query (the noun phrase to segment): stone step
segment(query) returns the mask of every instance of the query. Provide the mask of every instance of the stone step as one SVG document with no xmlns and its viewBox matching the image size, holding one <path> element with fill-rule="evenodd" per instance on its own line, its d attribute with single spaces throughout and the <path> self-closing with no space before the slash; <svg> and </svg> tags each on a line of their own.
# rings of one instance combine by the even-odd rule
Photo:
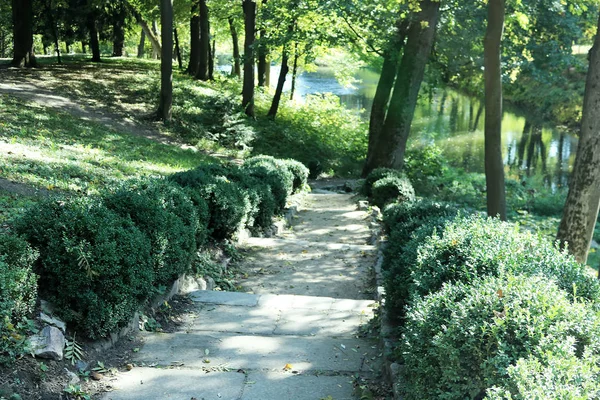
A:
<svg viewBox="0 0 600 400">
<path fill-rule="evenodd" d="M 339 243 L 332 242 L 310 241 L 306 240 L 281 237 L 268 238 L 250 237 L 244 243 L 244 247 L 259 247 L 267 251 L 273 248 L 277 250 L 284 250 L 288 253 L 297 252 L 302 254 L 303 251 L 308 249 L 338 251 L 365 252 L 373 252 L 377 250 L 376 246 L 365 244 Z"/>
<path fill-rule="evenodd" d="M 145 344 L 133 360 L 140 366 L 178 366 L 188 368 L 209 370 L 226 368 L 231 369 L 282 371 L 287 364 L 292 365 L 293 369 L 300 372 L 328 372 L 338 374 L 342 373 L 371 372 L 370 363 L 377 358 L 377 343 L 355 338 L 337 338 L 321 337 L 240 335 L 218 332 L 205 332 L 191 331 L 187 333 L 159 334 L 148 334 L 144 336 Z"/>
<path fill-rule="evenodd" d="M 353 388 L 351 376 L 307 375 L 281 371 L 249 371 L 207 372 L 207 370 L 140 368 L 136 368 L 129 372 L 122 373 L 111 383 L 116 390 L 104 395 L 103 400 L 159 400 L 168 399 L 187 400 L 191 399 L 218 400 L 268 400 L 272 399 L 315 400 L 331 397 L 336 400 L 351 400 Z"/>
</svg>

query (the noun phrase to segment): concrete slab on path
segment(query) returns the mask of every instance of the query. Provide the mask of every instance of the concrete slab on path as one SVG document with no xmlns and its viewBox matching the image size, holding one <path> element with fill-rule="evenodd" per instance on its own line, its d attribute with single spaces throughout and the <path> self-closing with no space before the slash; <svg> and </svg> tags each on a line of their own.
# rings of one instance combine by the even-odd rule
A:
<svg viewBox="0 0 600 400">
<path fill-rule="evenodd" d="M 243 392 L 246 377 L 243 373 L 227 372 L 208 372 L 200 370 L 147 368 L 134 368 L 132 371 L 121 373 L 112 384 L 116 390 L 103 395 L 102 400 L 163 400 L 167 399 L 182 400 L 188 400 L 192 398 L 208 400 L 238 400 Z"/>
<path fill-rule="evenodd" d="M 368 371 L 369 362 L 377 355 L 376 343 L 354 338 L 309 337 L 293 336 L 266 336 L 240 335 L 212 332 L 192 332 L 186 333 L 162 334 L 151 334 L 146 336 L 144 346 L 134 359 L 137 364 L 166 366 L 173 365 L 182 365 L 188 368 L 226 367 L 232 369 L 281 370 L 288 364 L 292 364 L 298 371 L 322 371 L 351 372 Z"/>
<path fill-rule="evenodd" d="M 318 400 L 326 398 L 330 395 L 332 399 L 339 400 L 349 400 L 353 399 L 352 394 L 353 390 L 352 377 L 348 376 L 311 376 L 288 373 L 268 372 L 269 373 L 255 372 L 250 372 L 244 390 L 241 400 L 263 400 L 267 399 L 290 400 Z"/>
</svg>

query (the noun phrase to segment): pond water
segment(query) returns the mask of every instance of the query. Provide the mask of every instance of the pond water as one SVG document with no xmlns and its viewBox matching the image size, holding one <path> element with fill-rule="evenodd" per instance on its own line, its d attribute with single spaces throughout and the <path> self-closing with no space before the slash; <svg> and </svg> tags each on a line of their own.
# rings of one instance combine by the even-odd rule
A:
<svg viewBox="0 0 600 400">
<path fill-rule="evenodd" d="M 481 101 L 449 89 L 422 90 L 416 110 L 409 139 L 409 146 L 421 146 L 433 143 L 442 148 L 451 165 L 462 168 L 468 172 L 484 172 L 484 115 Z M 507 107 L 503 115 L 502 134 L 504 160 L 507 176 L 519 179 L 531 178 L 539 180 L 552 187 L 560 187 L 566 185 L 569 172 L 574 162 L 577 145 L 577 138 L 564 130 L 529 116 L 524 112 L 514 107 Z M 360 71 L 356 77 L 359 81 L 351 87 L 343 87 L 337 82 L 331 69 L 320 67 L 317 72 L 301 74 L 298 78 L 297 91 L 299 96 L 329 92 L 339 96 L 342 104 L 351 109 L 364 110 L 361 115 L 367 118 L 375 92 L 379 74 L 365 69 Z M 276 81 L 278 69 L 272 68 L 272 82 Z M 289 90 L 290 78 L 285 89 Z"/>
</svg>

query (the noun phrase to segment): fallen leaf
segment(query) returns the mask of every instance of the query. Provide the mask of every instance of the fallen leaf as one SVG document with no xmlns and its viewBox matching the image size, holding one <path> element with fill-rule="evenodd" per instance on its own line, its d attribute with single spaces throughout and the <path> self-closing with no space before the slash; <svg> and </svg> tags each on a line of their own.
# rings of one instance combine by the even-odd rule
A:
<svg viewBox="0 0 600 400">
<path fill-rule="evenodd" d="M 90 377 L 94 380 L 98 381 L 103 379 L 103 375 L 97 372 L 92 370 L 90 373 Z"/>
<path fill-rule="evenodd" d="M 206 359 L 204 359 L 203 362 L 204 363 L 208 364 L 209 362 L 210 364 L 210 360 Z"/>
<path fill-rule="evenodd" d="M 284 367 L 283 369 L 286 371 L 288 371 L 292 369 L 294 367 L 291 364 L 287 363 Z"/>
<path fill-rule="evenodd" d="M 127 370 L 130 371 L 133 369 L 133 365 L 131 364 L 127 364 L 126 367 Z"/>
</svg>

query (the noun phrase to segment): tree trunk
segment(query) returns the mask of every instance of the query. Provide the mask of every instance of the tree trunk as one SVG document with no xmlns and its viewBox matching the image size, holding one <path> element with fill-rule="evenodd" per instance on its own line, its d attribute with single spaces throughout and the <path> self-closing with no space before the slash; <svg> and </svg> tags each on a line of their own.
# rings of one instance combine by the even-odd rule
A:
<svg viewBox="0 0 600 400">
<path fill-rule="evenodd" d="M 176 27 L 174 27 L 174 31 L 173 31 L 175 43 L 176 57 L 177 57 L 178 65 L 180 70 L 183 69 L 183 65 L 182 60 L 180 46 L 178 35 L 178 32 Z"/>
<path fill-rule="evenodd" d="M 584 99 L 581 128 L 574 169 L 570 180 L 569 191 L 558 232 L 557 239 L 562 243 L 567 243 L 569 252 L 581 263 L 586 263 L 600 204 L 600 92 L 598 88 L 600 84 L 600 19 L 598 19 L 598 28 L 593 47 L 590 51 L 589 62 Z"/>
<path fill-rule="evenodd" d="M 161 84 L 160 101 L 157 113 L 158 119 L 165 121 L 170 121 L 172 114 L 172 99 L 173 95 L 172 84 L 172 64 L 173 42 L 173 5 L 172 0 L 161 0 L 161 39 L 162 43 L 161 66 Z"/>
<path fill-rule="evenodd" d="M 58 64 L 62 64 L 60 47 L 59 42 L 58 31 L 56 23 L 54 19 L 54 14 L 52 10 L 52 1 L 50 0 L 44 3 L 46 7 L 46 11 L 48 20 L 54 41 L 55 49 L 57 57 Z"/>
<path fill-rule="evenodd" d="M 431 0 L 421 0 L 420 5 L 421 10 L 417 15 L 415 20 L 411 25 L 408 31 L 406 44 L 403 57 L 396 75 L 396 80 L 385 120 L 380 132 L 374 142 L 374 148 L 366 163 L 363 173 L 367 174 L 374 169 L 380 167 L 403 168 L 404 154 L 419 91 L 424 74 L 426 64 L 432 48 L 439 12 L 440 2 Z"/>
<path fill-rule="evenodd" d="M 98 32 L 96 27 L 96 23 L 94 14 L 90 13 L 87 18 L 87 27 L 89 31 L 90 37 L 90 43 L 89 43 L 92 53 L 92 62 L 101 62 L 100 53 L 100 49 L 98 36 Z"/>
<path fill-rule="evenodd" d="M 199 58 L 200 54 L 200 28 L 199 5 L 198 1 L 194 1 L 192 4 L 190 24 L 190 59 L 188 67 L 188 73 L 194 77 L 198 72 L 198 67 L 200 62 Z"/>
<path fill-rule="evenodd" d="M 114 16 L 113 27 L 113 57 L 122 57 L 124 54 L 125 30 L 126 9 L 124 4 L 120 3 L 120 5 L 116 15 Z"/>
<path fill-rule="evenodd" d="M 283 48 L 282 59 L 282 63 L 277 85 L 270 109 L 267 115 L 270 119 L 275 119 L 278 109 L 281 97 L 283 92 L 283 88 L 286 80 L 286 77 L 289 71 L 289 64 L 288 66 L 289 59 L 288 50 L 285 44 Z"/>
<path fill-rule="evenodd" d="M 499 216 L 501 220 L 506 220 L 506 205 L 503 158 L 502 153 L 501 129 L 502 125 L 502 92 L 501 69 L 501 43 L 504 24 L 505 4 L 504 0 L 488 0 L 488 22 L 484 44 L 485 109 L 485 164 L 487 207 L 488 216 Z"/>
<path fill-rule="evenodd" d="M 139 58 L 143 58 L 145 54 L 145 41 L 146 35 L 144 30 L 142 29 L 141 33 L 140 40 L 138 47 L 137 57 Z"/>
<path fill-rule="evenodd" d="M 87 54 L 87 47 L 85 42 L 83 41 L 82 40 L 81 45 L 82 53 L 85 54 Z"/>
<path fill-rule="evenodd" d="M 14 47 L 13 58 L 11 64 L 16 67 L 36 67 L 37 65 L 33 47 L 33 19 L 32 0 L 12 0 L 13 37 Z"/>
<path fill-rule="evenodd" d="M 298 42 L 295 42 L 294 47 L 294 56 L 292 72 L 292 78 L 291 87 L 290 100 L 294 100 L 293 99 L 295 92 L 296 82 L 298 67 L 299 54 L 298 49 Z"/>
<path fill-rule="evenodd" d="M 197 70 L 196 78 L 203 81 L 209 80 L 209 69 L 210 45 L 209 11 L 207 5 L 206 0 L 199 0 L 200 38 L 198 72 Z"/>
<path fill-rule="evenodd" d="M 161 45 L 158 41 L 158 29 L 157 22 L 154 20 L 152 23 L 151 31 L 153 37 L 157 39 L 156 42 L 159 45 L 155 45 L 154 40 L 153 42 L 151 37 L 151 40 L 153 49 L 153 53 L 152 57 L 153 59 L 157 59 L 161 57 L 162 51 Z"/>
<path fill-rule="evenodd" d="M 231 35 L 233 44 L 233 67 L 231 75 L 239 77 L 241 76 L 240 55 L 238 37 L 237 31 L 235 26 L 233 17 L 229 17 L 228 20 Z"/>
<path fill-rule="evenodd" d="M 267 56 L 265 72 L 265 85 L 268 89 L 270 87 L 271 81 L 271 63 L 270 58 L 271 57 Z"/>
<path fill-rule="evenodd" d="M 363 177 L 366 177 L 373 168 L 372 163 L 373 152 L 376 147 L 376 142 L 379 136 L 385 121 L 386 112 L 398 68 L 399 54 L 404 44 L 410 22 L 406 19 L 399 23 L 398 22 L 397 31 L 394 38 L 390 43 L 384 55 L 384 60 L 380 77 L 376 90 L 372 105 L 369 126 L 369 139 L 367 156 L 367 160 L 362 172 Z"/>
<path fill-rule="evenodd" d="M 477 128 L 478 127 L 481 116 L 483 114 L 484 106 L 483 101 L 481 101 L 478 108 L 474 122 L 472 131 L 475 131 Z"/>
<path fill-rule="evenodd" d="M 244 48 L 244 71 L 242 97 L 242 106 L 248 116 L 254 117 L 254 58 L 253 47 L 255 39 L 256 9 L 256 3 L 252 0 L 243 0 L 242 4 L 244 12 L 245 35 Z"/>
<path fill-rule="evenodd" d="M 214 70 L 215 64 L 216 44 L 216 40 L 212 40 L 212 46 L 210 49 L 209 65 L 208 72 L 209 78 L 210 80 L 214 80 Z"/>
</svg>

